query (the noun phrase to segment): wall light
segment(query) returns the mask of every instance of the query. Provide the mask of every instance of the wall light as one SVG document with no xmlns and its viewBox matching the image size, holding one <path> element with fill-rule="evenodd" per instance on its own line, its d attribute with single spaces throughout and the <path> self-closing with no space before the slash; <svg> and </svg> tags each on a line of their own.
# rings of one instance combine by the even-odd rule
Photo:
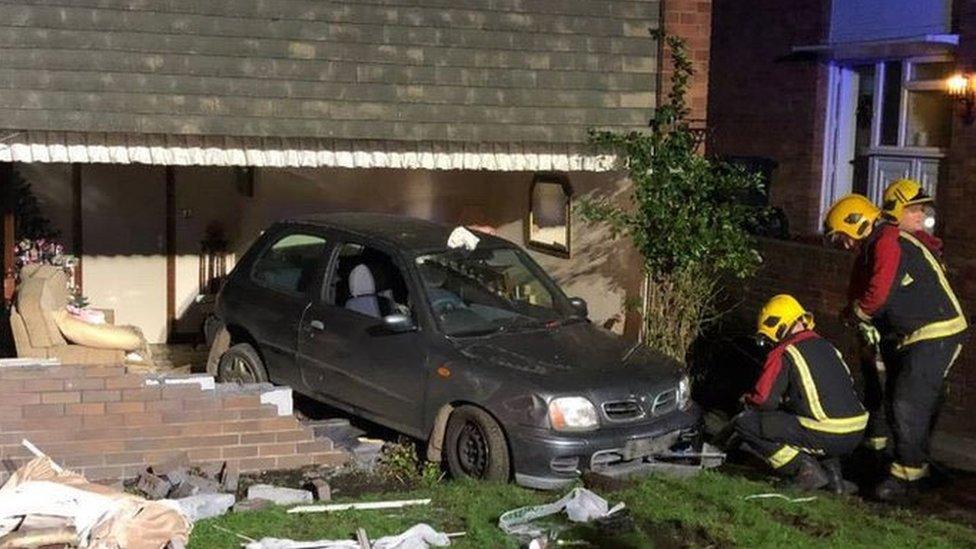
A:
<svg viewBox="0 0 976 549">
<path fill-rule="evenodd" d="M 976 74 L 969 74 L 957 73 L 946 80 L 946 90 L 949 95 L 962 103 L 962 119 L 966 125 L 971 125 L 976 119 Z"/>
</svg>

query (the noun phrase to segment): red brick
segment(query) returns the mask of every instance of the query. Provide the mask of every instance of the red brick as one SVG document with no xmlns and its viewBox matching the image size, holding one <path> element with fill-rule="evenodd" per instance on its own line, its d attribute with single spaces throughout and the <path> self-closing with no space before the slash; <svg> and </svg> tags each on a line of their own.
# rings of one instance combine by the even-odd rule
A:
<svg viewBox="0 0 976 549">
<path fill-rule="evenodd" d="M 162 387 L 162 398 L 167 399 L 179 399 L 184 400 L 200 398 L 204 396 L 210 396 L 209 393 L 202 391 L 198 385 L 194 384 L 190 385 L 179 384 L 177 385 L 167 385 Z"/>
<path fill-rule="evenodd" d="M 161 413 L 158 413 L 145 412 L 140 414 L 133 414 L 124 416 L 124 426 L 140 426 L 157 425 L 163 422 Z"/>
<path fill-rule="evenodd" d="M 292 469 L 306 466 L 314 463 L 314 457 L 311 455 L 304 454 L 306 455 L 296 455 L 280 456 L 276 458 L 276 468 L 281 469 Z"/>
<path fill-rule="evenodd" d="M 22 406 L 12 406 L 0 405 L 0 421 L 7 420 L 11 420 L 18 419 L 22 417 Z"/>
<path fill-rule="evenodd" d="M 104 389 L 134 389 L 146 386 L 145 385 L 145 377 L 134 375 L 126 375 L 124 376 L 120 376 L 108 378 L 104 380 Z"/>
<path fill-rule="evenodd" d="M 313 434 L 308 433 L 303 430 L 296 430 L 292 431 L 287 431 L 277 432 L 275 440 L 280 443 L 285 442 L 301 442 L 308 441 L 314 438 Z"/>
<path fill-rule="evenodd" d="M 121 466 L 104 466 L 102 467 L 85 467 L 81 469 L 81 473 L 90 481 L 109 480 L 114 480 L 123 477 L 125 472 L 125 468 Z"/>
<path fill-rule="evenodd" d="M 240 446 L 227 446 L 223 447 L 221 457 L 226 458 L 245 458 L 258 456 L 258 446 L 252 445 L 242 445 Z"/>
<path fill-rule="evenodd" d="M 98 390 L 96 391 L 86 391 L 82 393 L 82 402 L 116 402 L 121 400 L 121 391 L 117 390 Z"/>
<path fill-rule="evenodd" d="M 264 471 L 275 468 L 276 464 L 276 459 L 272 457 L 259 457 L 257 458 L 245 458 L 240 460 L 240 468 L 241 472 L 247 472 Z"/>
<path fill-rule="evenodd" d="M 156 401 L 146 401 L 145 406 L 147 411 L 158 412 L 178 412 L 183 410 L 185 404 L 190 401 L 174 400 L 160 400 Z"/>
<path fill-rule="evenodd" d="M 276 441 L 276 432 L 250 432 L 252 433 L 242 434 L 240 437 L 242 444 L 251 444 L 272 443 Z"/>
<path fill-rule="evenodd" d="M 112 402 L 107 404 L 106 409 L 106 413 L 111 414 L 134 414 L 143 412 L 145 409 L 145 403 L 141 402 L 132 401 L 130 402 Z"/>
<path fill-rule="evenodd" d="M 41 395 L 41 402 L 47 404 L 62 404 L 77 403 L 81 401 L 81 392 L 52 392 L 50 393 L 45 393 Z"/>
<path fill-rule="evenodd" d="M 103 366 L 101 367 L 91 367 L 85 368 L 84 377 L 93 378 L 103 378 L 116 377 L 125 374 L 125 368 L 121 366 Z"/>
<path fill-rule="evenodd" d="M 88 467 L 105 465 L 105 456 L 102 454 L 74 454 L 61 457 L 57 460 L 59 464 L 67 468 L 76 469 L 82 467 Z"/>
<path fill-rule="evenodd" d="M 88 390 L 99 390 L 103 389 L 108 381 L 115 378 L 104 379 L 102 378 L 80 378 L 76 379 L 70 379 L 64 380 L 64 386 L 65 390 L 73 390 L 77 391 Z"/>
<path fill-rule="evenodd" d="M 105 403 L 81 403 L 79 404 L 66 404 L 65 415 L 101 415 L 105 413 Z"/>
<path fill-rule="evenodd" d="M 119 427 L 119 415 L 90 415 L 88 416 L 83 416 L 84 429 L 109 429 L 113 431 Z"/>
<path fill-rule="evenodd" d="M 20 392 L 15 393 L 7 393 L 2 398 L 4 405 L 16 405 L 39 404 L 41 403 L 41 393 Z"/>
<path fill-rule="evenodd" d="M 29 391 L 60 391 L 64 388 L 65 382 L 60 379 L 41 379 L 24 380 L 23 385 L 24 390 Z"/>
<path fill-rule="evenodd" d="M 306 453 L 325 452 L 332 451 L 333 449 L 331 442 L 317 440 L 313 441 L 305 442 L 297 444 L 297 451 L 300 453 Z"/>
<path fill-rule="evenodd" d="M 250 409 L 240 409 L 239 411 L 241 419 L 251 419 L 272 418 L 278 416 L 277 408 L 272 405 L 262 405 L 262 406 Z"/>
<path fill-rule="evenodd" d="M 296 453 L 296 443 L 285 443 L 279 444 L 275 444 L 263 445 L 259 446 L 259 456 L 273 456 L 292 455 Z"/>
<path fill-rule="evenodd" d="M 27 405 L 22 408 L 22 414 L 25 419 L 50 417 L 55 416 L 63 416 L 65 413 L 65 409 L 63 404 L 40 404 L 38 405 Z"/>
<path fill-rule="evenodd" d="M 221 452 L 220 448 L 195 448 L 187 452 L 189 459 L 195 462 L 210 460 L 219 460 L 221 456 Z"/>
<path fill-rule="evenodd" d="M 189 411 L 206 411 L 220 409 L 220 401 L 215 398 L 199 398 L 197 399 L 193 399 L 182 401 L 183 409 Z"/>
<path fill-rule="evenodd" d="M 235 395 L 222 398 L 222 406 L 224 409 L 251 408 L 259 407 L 261 404 L 259 395 Z"/>
<path fill-rule="evenodd" d="M 159 400 L 161 397 L 161 391 L 159 387 L 141 387 L 143 388 L 125 389 L 122 392 L 122 398 L 126 401 L 140 401 Z"/>
</svg>

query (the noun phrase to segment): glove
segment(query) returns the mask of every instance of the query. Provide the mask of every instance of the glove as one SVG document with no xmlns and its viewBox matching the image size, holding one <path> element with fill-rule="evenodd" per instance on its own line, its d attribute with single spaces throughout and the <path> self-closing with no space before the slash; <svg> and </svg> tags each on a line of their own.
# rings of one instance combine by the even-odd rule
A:
<svg viewBox="0 0 976 549">
<path fill-rule="evenodd" d="M 871 323 L 859 322 L 857 327 L 861 337 L 865 344 L 873 347 L 879 344 L 881 337 L 877 329 Z"/>
</svg>

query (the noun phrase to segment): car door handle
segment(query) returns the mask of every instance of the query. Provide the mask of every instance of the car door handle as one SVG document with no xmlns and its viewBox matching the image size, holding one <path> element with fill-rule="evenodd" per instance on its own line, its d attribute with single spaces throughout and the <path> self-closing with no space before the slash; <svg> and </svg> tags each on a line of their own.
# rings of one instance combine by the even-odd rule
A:
<svg viewBox="0 0 976 549">
<path fill-rule="evenodd" d="M 311 330 L 322 331 L 325 329 L 324 323 L 322 321 L 318 320 L 313 320 L 309 322 L 309 326 Z"/>
</svg>

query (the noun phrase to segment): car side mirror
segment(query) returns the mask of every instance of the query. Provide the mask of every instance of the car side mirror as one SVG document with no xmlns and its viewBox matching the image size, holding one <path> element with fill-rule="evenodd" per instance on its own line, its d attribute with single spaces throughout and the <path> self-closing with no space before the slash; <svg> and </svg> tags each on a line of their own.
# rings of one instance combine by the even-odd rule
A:
<svg viewBox="0 0 976 549">
<path fill-rule="evenodd" d="M 588 318 L 588 307 L 587 302 L 583 299 L 579 297 L 574 297 L 569 300 L 570 305 L 572 306 L 578 316 L 582 318 Z"/>
<path fill-rule="evenodd" d="M 383 326 L 388 332 L 395 333 L 403 333 L 416 330 L 416 326 L 411 317 L 403 314 L 392 314 L 383 317 Z"/>
</svg>

